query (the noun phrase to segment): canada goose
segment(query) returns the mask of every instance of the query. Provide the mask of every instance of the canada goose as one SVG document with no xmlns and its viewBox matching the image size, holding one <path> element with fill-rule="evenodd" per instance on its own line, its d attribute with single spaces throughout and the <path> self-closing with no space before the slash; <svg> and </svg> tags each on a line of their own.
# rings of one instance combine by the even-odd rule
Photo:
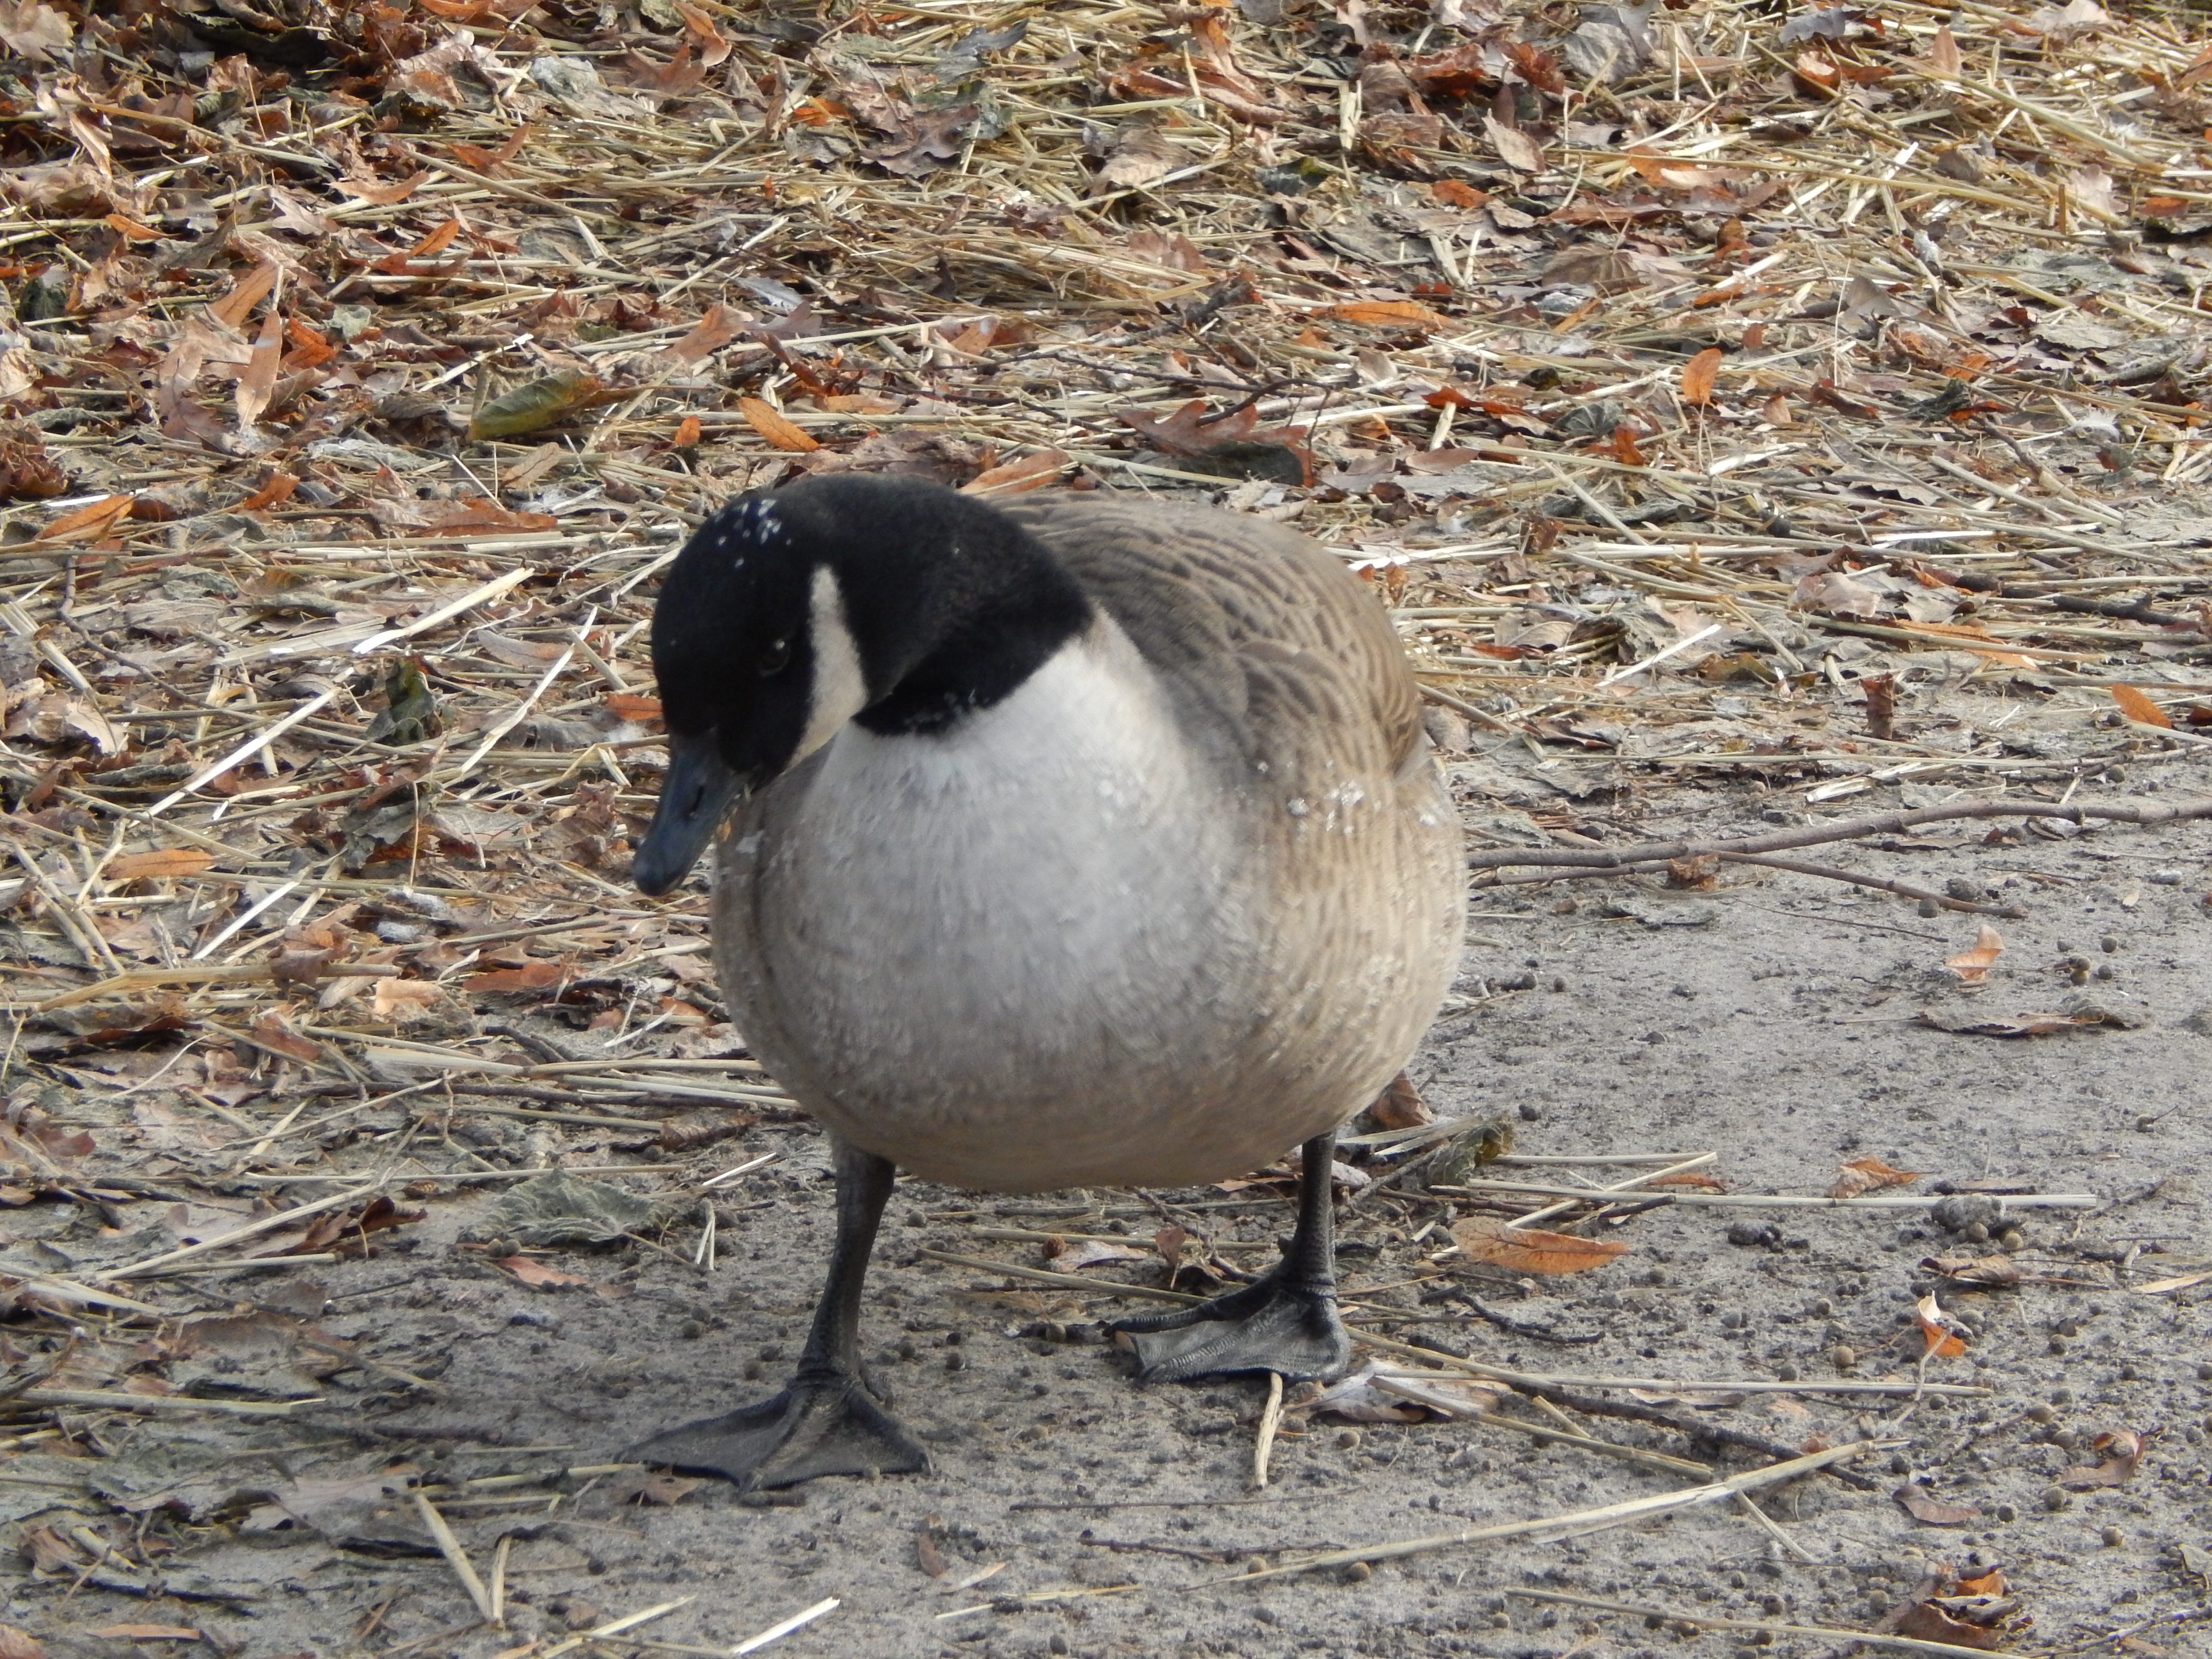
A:
<svg viewBox="0 0 2212 1659">
<path fill-rule="evenodd" d="M 927 1456 L 866 1388 L 856 1349 L 861 1282 L 896 1166 L 951 1185 L 1019 1192 L 1079 1185 L 1186 1184 L 1241 1174 L 1304 1144 L 1298 1224 L 1285 1260 L 1255 1284 L 1164 1317 L 1125 1321 L 1146 1381 L 1270 1370 L 1292 1380 L 1336 1375 L 1351 1353 L 1334 1304 L 1329 1176 L 1335 1131 L 1403 1066 L 1440 1003 L 1461 948 L 1463 878 L 1456 822 L 1421 730 L 1417 688 L 1382 611 L 1333 556 L 1273 523 L 1092 492 L 996 506 L 913 480 L 834 474 L 730 502 L 700 527 L 670 568 L 651 628 L 671 761 L 634 878 L 647 894 L 666 893 L 722 830 L 713 905 L 717 970 L 732 1020 L 757 1057 L 832 1133 L 839 1224 L 826 1285 L 793 1382 L 772 1399 L 654 1437 L 629 1455 L 770 1486 L 836 1474 L 923 1469 Z"/>
</svg>

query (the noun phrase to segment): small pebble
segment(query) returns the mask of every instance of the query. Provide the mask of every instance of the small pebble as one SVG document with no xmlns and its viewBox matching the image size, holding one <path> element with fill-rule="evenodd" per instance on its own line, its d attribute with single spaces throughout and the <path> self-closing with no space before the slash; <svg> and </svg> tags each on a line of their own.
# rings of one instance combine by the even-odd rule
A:
<svg viewBox="0 0 2212 1659">
<path fill-rule="evenodd" d="M 1984 897 L 1984 889 L 1977 882 L 1963 877 L 1954 877 L 1947 880 L 1944 885 L 1944 892 L 1952 899 L 1966 902 L 1979 901 Z"/>
<path fill-rule="evenodd" d="M 2100 949 L 2105 953 L 2110 954 L 2117 953 L 2121 946 L 2118 936 L 2108 934 L 2100 938 L 2099 941 Z"/>
<path fill-rule="evenodd" d="M 1072 1653 L 1071 1646 L 1065 1634 L 1054 1632 L 1049 1638 L 1048 1644 L 1048 1652 L 1056 1656 L 1065 1656 Z"/>
<path fill-rule="evenodd" d="M 1345 1576 L 1347 1582 L 1357 1583 L 1367 1582 L 1373 1577 L 1373 1569 L 1365 1562 L 1355 1562 L 1347 1568 Z"/>
<path fill-rule="evenodd" d="M 2184 872 L 2177 869 L 2162 869 L 2151 873 L 2148 878 L 2152 884 L 2171 886 L 2181 884 L 2185 878 Z"/>
<path fill-rule="evenodd" d="M 2051 1406 L 2039 1403 L 2028 1408 L 2024 1414 L 2030 1419 L 2039 1424 L 2048 1424 L 2056 1419 L 2057 1412 Z"/>
<path fill-rule="evenodd" d="M 1522 1102 L 1518 1108 L 1518 1115 L 1523 1121 L 1534 1122 L 1541 1120 L 1543 1114 L 1541 1106 L 1535 1102 Z"/>
<path fill-rule="evenodd" d="M 2017 1229 L 2009 1229 L 1998 1237 L 1997 1240 L 2000 1249 L 2008 1253 L 2016 1252 L 2026 1247 L 2027 1241 L 2024 1233 Z"/>
<path fill-rule="evenodd" d="M 1349 1450 L 1357 1449 L 1362 1443 L 1362 1436 L 1357 1429 L 1346 1429 L 1340 1431 L 1336 1438 L 1336 1444 L 1339 1449 Z"/>
<path fill-rule="evenodd" d="M 1776 1369 L 1776 1376 L 1778 1380 L 1785 1382 L 1794 1382 L 1798 1380 L 1799 1373 L 1797 1366 L 1793 1364 L 1785 1362 L 1778 1365 Z"/>
<path fill-rule="evenodd" d="M 2067 1509 L 2072 1501 L 2070 1496 L 2063 1488 L 2053 1486 L 2045 1490 L 2041 1499 L 2044 1507 L 2046 1510 L 2056 1512 Z"/>
<path fill-rule="evenodd" d="M 1995 1519 L 2002 1524 L 2010 1524 L 2018 1519 L 2018 1510 L 2011 1504 L 2001 1504 L 1996 1507 L 1993 1512 Z"/>
<path fill-rule="evenodd" d="M 2212 1381 L 2212 1362 L 2204 1362 L 2199 1364 L 2197 1369 L 2197 1375 L 2199 1380 Z"/>
<path fill-rule="evenodd" d="M 1968 1242 L 1978 1243 L 1987 1242 L 1990 1237 L 1990 1228 L 1982 1222 L 1977 1221 L 1971 1224 L 1962 1231 L 1962 1237 Z"/>
<path fill-rule="evenodd" d="M 957 1349 L 954 1349 L 946 1354 L 945 1364 L 947 1371 L 956 1371 L 964 1369 L 967 1362 L 963 1352 Z"/>
<path fill-rule="evenodd" d="M 1940 916 L 1944 908 L 1934 898 L 1923 898 L 1916 905 L 1916 913 L 1922 918 L 1931 919 Z"/>
<path fill-rule="evenodd" d="M 1829 1349 L 1829 1360 L 1838 1370 L 1848 1370 L 1856 1364 L 1857 1357 L 1854 1350 L 1847 1345 L 1838 1344 Z"/>
<path fill-rule="evenodd" d="M 2125 1534 L 2117 1526 L 2107 1526 L 2100 1532 L 2101 1542 L 2106 1547 L 2119 1547 L 2125 1543 Z"/>
<path fill-rule="evenodd" d="M 1823 1319 L 1832 1317 L 1834 1313 L 1834 1305 L 1827 1297 L 1816 1299 L 1812 1305 L 1811 1313 L 1815 1317 Z"/>
</svg>

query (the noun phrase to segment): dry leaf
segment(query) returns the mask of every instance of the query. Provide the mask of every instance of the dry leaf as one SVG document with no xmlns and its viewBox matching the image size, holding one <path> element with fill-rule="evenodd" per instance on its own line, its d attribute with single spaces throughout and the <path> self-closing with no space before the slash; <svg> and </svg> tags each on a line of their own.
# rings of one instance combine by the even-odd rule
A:
<svg viewBox="0 0 2212 1659">
<path fill-rule="evenodd" d="M 35 0 L 9 0 L 0 6 L 0 40 L 9 51 L 40 63 L 59 59 L 68 52 L 73 39 L 71 24 L 65 15 Z"/>
<path fill-rule="evenodd" d="M 518 1255 L 499 1260 L 497 1265 L 513 1274 L 520 1282 L 532 1288 L 546 1290 L 590 1287 L 594 1282 L 586 1278 L 548 1266 L 531 1257 Z"/>
<path fill-rule="evenodd" d="M 1993 1569 L 1985 1575 L 1973 1578 L 1962 1578 L 1957 1581 L 1957 1589 L 1961 1595 L 1984 1596 L 2000 1596 L 2006 1593 L 2007 1584 L 2001 1571 Z"/>
<path fill-rule="evenodd" d="M 1485 130 L 1493 147 L 1507 166 L 1519 172 L 1535 173 L 1543 172 L 1547 165 L 1540 146 L 1526 134 L 1516 128 L 1504 125 L 1493 116 L 1485 116 Z"/>
<path fill-rule="evenodd" d="M 107 879 L 118 882 L 143 879 L 182 877 L 200 873 L 214 865 L 214 854 L 197 848 L 166 848 L 120 855 L 109 860 L 104 872 Z"/>
<path fill-rule="evenodd" d="M 1964 984 L 1984 985 L 1989 969 L 2005 950 L 2004 939 L 1993 926 L 1985 922 L 1979 927 L 1973 948 L 1965 952 L 1946 959 L 1944 966 L 1954 971 Z"/>
<path fill-rule="evenodd" d="M 1680 383 L 1680 396 L 1683 403 L 1697 407 L 1705 407 L 1711 404 L 1718 368 L 1724 355 L 1718 347 L 1708 347 L 1696 353 L 1683 368 Z"/>
<path fill-rule="evenodd" d="M 773 447 L 782 451 L 803 453 L 818 450 L 822 445 L 761 398 L 742 396 L 738 401 L 740 412 L 751 428 Z"/>
<path fill-rule="evenodd" d="M 986 495 L 1011 495 L 1044 488 L 1071 465 L 1070 458 L 1060 449 L 1048 449 L 989 468 L 961 487 L 963 493 Z"/>
<path fill-rule="evenodd" d="M 1955 38 L 1947 24 L 1939 25 L 1929 45 L 1929 67 L 1939 76 L 1956 79 L 1962 74 L 1963 58 Z"/>
<path fill-rule="evenodd" d="M 1382 326 L 1402 325 L 1432 331 L 1450 327 L 1449 320 L 1427 307 L 1410 301 L 1360 301 L 1331 305 L 1311 313 L 1316 317 L 1338 319 L 1362 325 Z"/>
<path fill-rule="evenodd" d="M 1898 1487 L 1892 1495 L 1913 1518 L 1925 1524 L 1938 1526 L 1962 1526 L 1978 1518 L 1980 1512 L 1973 1508 L 1944 1504 L 1931 1497 L 1921 1487 L 1907 1483 Z"/>
<path fill-rule="evenodd" d="M 1629 1247 L 1617 1241 L 1591 1239 L 1539 1230 L 1516 1228 L 1508 1224 L 1481 1218 L 1469 1218 L 1453 1224 L 1452 1237 L 1469 1261 L 1487 1262 L 1516 1272 L 1551 1275 L 1577 1273 L 1599 1267 L 1625 1254 Z"/>
<path fill-rule="evenodd" d="M 1985 1650 L 1995 1650 L 2002 1638 L 1996 1631 L 1954 1618 L 1927 1601 L 1917 1603 L 1897 1625 L 1895 1633 L 1911 1639 Z"/>
<path fill-rule="evenodd" d="M 2057 1484 L 2072 1490 L 2084 1490 L 2123 1485 L 2134 1475 L 2145 1448 L 2142 1437 L 2130 1431 L 2102 1431 L 2093 1439 L 2093 1449 L 2107 1455 L 2106 1462 L 2095 1467 L 2077 1467 L 2063 1471 L 2057 1478 Z"/>
<path fill-rule="evenodd" d="M 1377 1130 L 1395 1130 L 1421 1127 L 1436 1121 L 1436 1115 L 1403 1072 L 1400 1073 L 1368 1108 L 1366 1115 Z"/>
<path fill-rule="evenodd" d="M 1880 1158 L 1870 1156 L 1842 1164 L 1838 1179 L 1832 1183 L 1827 1196 L 1832 1199 L 1846 1200 L 1887 1188 L 1906 1185 L 1920 1178 L 1922 1173 L 1894 1169 Z"/>
<path fill-rule="evenodd" d="M 1924 1346 L 1923 1358 L 1955 1358 L 1962 1356 L 1967 1351 L 1964 1340 L 1948 1329 L 1948 1317 L 1931 1294 L 1921 1297 L 1915 1306 L 1916 1318 L 1923 1338 Z"/>
<path fill-rule="evenodd" d="M 933 1578 L 943 1577 L 948 1570 L 948 1565 L 932 1535 L 928 1527 L 925 1525 L 915 1532 L 916 1564 L 928 1576 Z"/>
<path fill-rule="evenodd" d="M 2122 684 L 2112 685 L 2110 689 L 2114 701 L 2130 721 L 2165 729 L 2172 729 L 2172 722 L 2162 708 L 2147 695 L 2134 686 Z"/>
<path fill-rule="evenodd" d="M 605 386 L 595 375 L 569 370 L 538 380 L 488 401 L 471 421 L 467 435 L 471 441 L 512 436 L 543 428 L 599 401 Z"/>
<path fill-rule="evenodd" d="M 469 975 L 464 981 L 465 988 L 471 994 L 517 994 L 544 990 L 559 984 L 568 975 L 570 968 L 565 961 L 538 960 L 520 967 L 494 969 Z"/>
<path fill-rule="evenodd" d="M 2027 1279 L 2025 1273 L 2010 1256 L 2000 1255 L 1985 1257 L 1924 1257 L 1920 1265 L 1955 1283 L 1990 1287 L 2003 1287 L 2019 1285 Z"/>
</svg>

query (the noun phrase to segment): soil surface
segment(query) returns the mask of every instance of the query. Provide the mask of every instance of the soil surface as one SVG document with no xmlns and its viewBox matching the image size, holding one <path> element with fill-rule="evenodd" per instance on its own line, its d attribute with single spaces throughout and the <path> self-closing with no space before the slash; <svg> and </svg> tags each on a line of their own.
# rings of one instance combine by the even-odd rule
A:
<svg viewBox="0 0 2212 1659">
<path fill-rule="evenodd" d="M 1290 1224 L 1285 1187 L 1012 1200 L 902 1183 L 868 1287 L 864 1349 L 936 1462 L 927 1475 L 823 1481 L 768 1501 L 616 1463 L 632 1437 L 769 1392 L 799 1346 L 832 1225 L 824 1141 L 809 1123 L 780 1122 L 611 1184 L 653 1199 L 766 1153 L 775 1160 L 718 1188 L 714 1268 L 700 1267 L 697 1198 L 610 1247 L 504 1255 L 495 1184 L 435 1195 L 369 1260 L 181 1280 L 226 1320 L 207 1363 L 245 1393 L 322 1395 L 288 1417 L 101 1416 L 98 1446 L 16 1442 L 0 1494 L 18 1540 L 134 1516 L 174 1540 L 159 1577 L 93 1565 L 11 1584 L 6 1618 L 72 1658 L 134 1649 L 129 1626 L 196 1630 L 222 1652 L 492 1656 L 682 1600 L 635 1632 L 636 1652 L 719 1651 L 829 1597 L 839 1607 L 775 1646 L 792 1655 L 1718 1654 L 1750 1640 L 1516 1597 L 1532 1589 L 1755 1620 L 1868 1630 L 1936 1577 L 2003 1577 L 2013 1647 L 2201 1652 L 2212 1520 L 2205 1441 L 2212 1286 L 2148 1288 L 2203 1268 L 2212 959 L 2205 828 L 2021 830 L 2014 820 L 1936 826 L 1905 842 L 1820 856 L 2030 912 L 1995 921 L 2006 948 L 1978 990 L 1942 965 L 1972 945 L 1984 919 L 1741 866 L 1704 890 L 1620 877 L 1475 893 L 1463 978 L 1412 1073 L 1438 1115 L 1509 1120 L 1519 1156 L 1705 1152 L 1735 1194 L 1822 1194 L 1847 1161 L 1874 1156 L 1922 1178 L 1893 1194 L 1964 1189 L 1943 1212 L 1657 1206 L 1595 1229 L 1628 1252 L 1595 1272 L 1528 1279 L 1433 1259 L 1468 1200 L 1407 1189 L 1360 1196 L 1344 1219 L 1343 1278 L 1367 1325 L 1525 1372 L 1676 1379 L 1642 1404 L 1784 1448 L 1870 1438 L 1895 1446 L 1765 1496 L 1777 1535 L 1724 1504 L 1559 1541 L 1492 1541 L 1241 1586 L 1218 1581 L 1254 1564 L 1614 1504 L 1697 1482 L 1474 1421 L 1353 1424 L 1291 1406 L 1264 1492 L 1251 1486 L 1260 1382 L 1142 1389 L 1096 1322 L 1146 1305 L 933 1260 L 931 1251 L 1057 1272 L 1039 1243 L 993 1233 L 1127 1234 L 1134 1256 L 1073 1271 L 1157 1285 L 1164 1216 L 1232 1261 L 1261 1261 Z M 1705 835 L 1839 811 L 1758 783 L 1659 786 L 1613 767 L 1531 766 L 1510 746 L 1455 763 L 1472 823 L 1495 830 L 1534 790 L 1611 836 Z M 410 1467 L 448 1483 L 433 1495 L 480 1576 L 504 1553 L 505 1629 L 486 1627 L 402 1487 Z M 1830 1382 L 1912 1378 L 1924 1344 L 1912 1310 L 1931 1290 L 1965 1334 L 1966 1353 L 1929 1362 L 1927 1379 L 1986 1388 L 1975 1397 L 1838 1395 Z M 2075 759 L 2080 798 L 2212 792 L 2205 765 Z M 1648 1423 L 1575 1417 L 1580 1431 L 1736 1474 L 1770 1460 Z M 636 1156 L 511 1124 L 475 1144 L 495 1164 L 635 1164 Z M 2009 1022 L 2087 998 L 2129 1022 L 2011 1039 L 1934 1028 L 1917 1016 Z M 2141 1460 L 2118 1484 L 2069 1492 L 2060 1473 L 2111 1462 L 2114 1431 L 2142 1436 Z M 1924 1263 L 1995 1256 L 2021 1282 L 1978 1290 Z M 1620 1180 L 1632 1170 L 1491 1166 L 1474 1178 Z M 2095 1208 L 2008 1210 L 1987 1193 L 2089 1194 Z M 1900 804 L 1887 785 L 1841 803 L 1862 811 Z M 1796 1379 L 1787 1393 L 1733 1392 L 1728 1383 Z"/>
</svg>

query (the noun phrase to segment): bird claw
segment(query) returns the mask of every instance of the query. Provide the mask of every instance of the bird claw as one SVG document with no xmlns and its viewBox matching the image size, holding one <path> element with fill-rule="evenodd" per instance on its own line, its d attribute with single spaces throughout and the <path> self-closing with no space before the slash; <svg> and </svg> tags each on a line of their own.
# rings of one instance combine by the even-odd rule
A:
<svg viewBox="0 0 2212 1659">
<path fill-rule="evenodd" d="M 858 1380 L 842 1374 L 816 1380 L 797 1380 L 775 1396 L 732 1412 L 663 1431 L 625 1450 L 623 1459 L 724 1476 L 744 1491 L 788 1486 L 824 1476 L 927 1472 L 928 1455 Z"/>
</svg>

